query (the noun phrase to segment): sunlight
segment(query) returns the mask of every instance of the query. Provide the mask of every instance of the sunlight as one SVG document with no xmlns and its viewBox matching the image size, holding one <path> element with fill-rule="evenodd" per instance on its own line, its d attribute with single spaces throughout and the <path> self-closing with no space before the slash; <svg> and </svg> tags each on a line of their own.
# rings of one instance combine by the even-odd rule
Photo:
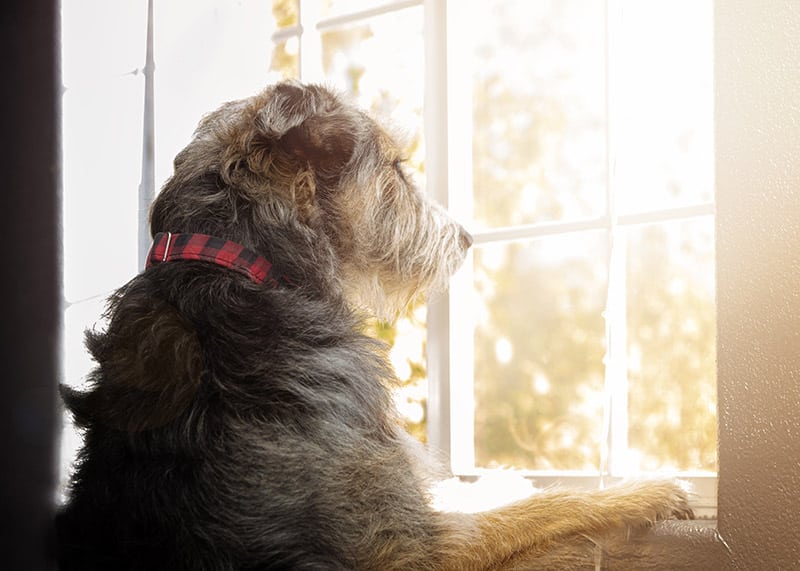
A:
<svg viewBox="0 0 800 571">
<path fill-rule="evenodd" d="M 464 482 L 457 478 L 451 478 L 438 483 L 433 490 L 432 506 L 436 509 L 442 511 L 474 513 L 498 507 L 530 496 L 538 491 L 531 482 L 520 474 L 511 470 L 496 469 L 486 472 L 474 482 Z"/>
<path fill-rule="evenodd" d="M 513 346 L 510 340 L 506 338 L 499 338 L 495 344 L 495 356 L 498 363 L 502 364 L 506 364 L 510 363 L 513 357 Z"/>
</svg>

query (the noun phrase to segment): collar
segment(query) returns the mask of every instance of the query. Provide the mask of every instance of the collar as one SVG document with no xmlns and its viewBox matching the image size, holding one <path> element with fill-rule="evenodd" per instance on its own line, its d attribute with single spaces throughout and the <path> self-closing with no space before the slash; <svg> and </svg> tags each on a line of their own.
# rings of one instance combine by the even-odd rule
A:
<svg viewBox="0 0 800 571">
<path fill-rule="evenodd" d="M 286 276 L 279 272 L 273 264 L 261 256 L 237 243 L 208 235 L 192 233 L 190 234 L 165 232 L 156 234 L 146 261 L 146 269 L 155 264 L 179 260 L 195 260 L 211 262 L 236 271 L 248 277 L 257 284 L 265 284 L 274 288 L 280 285 L 294 285 Z"/>
</svg>

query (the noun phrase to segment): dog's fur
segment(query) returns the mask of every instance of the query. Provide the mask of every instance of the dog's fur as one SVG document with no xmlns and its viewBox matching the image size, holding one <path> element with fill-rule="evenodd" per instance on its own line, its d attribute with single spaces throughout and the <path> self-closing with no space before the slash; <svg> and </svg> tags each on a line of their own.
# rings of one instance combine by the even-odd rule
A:
<svg viewBox="0 0 800 571">
<path fill-rule="evenodd" d="M 477 515 L 437 512 L 429 503 L 429 469 L 396 420 L 390 393 L 394 380 L 382 345 L 364 334 L 363 308 L 388 316 L 420 293 L 443 286 L 472 243 L 468 234 L 408 182 L 397 145 L 378 124 L 324 88 L 284 82 L 246 100 L 229 103 L 203 119 L 191 143 L 175 158 L 175 172 L 152 206 L 151 232 L 205 233 L 238 242 L 278 265 L 296 287 L 267 288 L 220 266 L 196 260 L 153 265 L 111 296 L 105 333 L 89 333 L 87 344 L 98 364 L 88 392 L 63 391 L 65 402 L 85 434 L 67 505 L 58 517 L 62 569 L 220 570 L 249 569 L 495 569 L 583 534 L 599 534 L 613 527 L 642 526 L 664 517 L 690 515 L 684 490 L 672 483 L 652 483 L 585 493 L 549 492 Z"/>
</svg>

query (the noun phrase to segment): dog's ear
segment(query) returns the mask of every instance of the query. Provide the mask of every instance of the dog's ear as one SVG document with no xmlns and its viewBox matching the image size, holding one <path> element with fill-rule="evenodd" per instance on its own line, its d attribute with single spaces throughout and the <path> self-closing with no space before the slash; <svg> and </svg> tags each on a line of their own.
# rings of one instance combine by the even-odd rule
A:
<svg viewBox="0 0 800 571">
<path fill-rule="evenodd" d="M 272 89 L 270 102 L 259 112 L 258 121 L 260 130 L 273 145 L 303 165 L 308 165 L 319 182 L 335 183 L 352 157 L 356 146 L 360 121 L 354 115 L 354 111 L 343 105 L 336 95 L 321 86 L 306 86 L 290 83 L 282 83 Z"/>
<path fill-rule="evenodd" d="M 353 154 L 356 142 L 352 130 L 348 128 L 347 124 L 331 116 L 312 116 L 300 125 L 291 129 L 281 138 L 280 143 L 286 151 L 294 155 L 297 159 L 310 165 L 318 178 L 325 181 L 335 181 L 339 179 L 343 171 Z"/>
</svg>

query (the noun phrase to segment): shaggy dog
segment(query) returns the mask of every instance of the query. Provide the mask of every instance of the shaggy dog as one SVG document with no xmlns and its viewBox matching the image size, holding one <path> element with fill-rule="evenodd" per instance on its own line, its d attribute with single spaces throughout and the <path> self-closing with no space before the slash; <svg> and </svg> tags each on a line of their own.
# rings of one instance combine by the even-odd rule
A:
<svg viewBox="0 0 800 571">
<path fill-rule="evenodd" d="M 226 104 L 202 120 L 191 143 L 175 158 L 175 172 L 151 207 L 151 228 L 155 240 L 146 269 L 110 297 L 107 330 L 88 334 L 87 345 L 97 363 L 84 393 L 63 389 L 64 401 L 85 433 L 67 504 L 58 517 L 61 569 L 214 570 L 325 569 L 337 570 L 496 569 L 524 554 L 534 555 L 577 536 L 647 524 L 663 517 L 690 515 L 685 492 L 674 483 L 660 482 L 585 493 L 548 492 L 481 514 L 445 513 L 431 507 L 429 468 L 397 422 L 390 391 L 395 381 L 382 345 L 365 334 L 364 307 L 386 317 L 423 292 L 444 286 L 473 242 L 468 233 L 409 183 L 397 144 L 376 122 L 322 87 L 283 82 L 245 100 Z"/>
</svg>

